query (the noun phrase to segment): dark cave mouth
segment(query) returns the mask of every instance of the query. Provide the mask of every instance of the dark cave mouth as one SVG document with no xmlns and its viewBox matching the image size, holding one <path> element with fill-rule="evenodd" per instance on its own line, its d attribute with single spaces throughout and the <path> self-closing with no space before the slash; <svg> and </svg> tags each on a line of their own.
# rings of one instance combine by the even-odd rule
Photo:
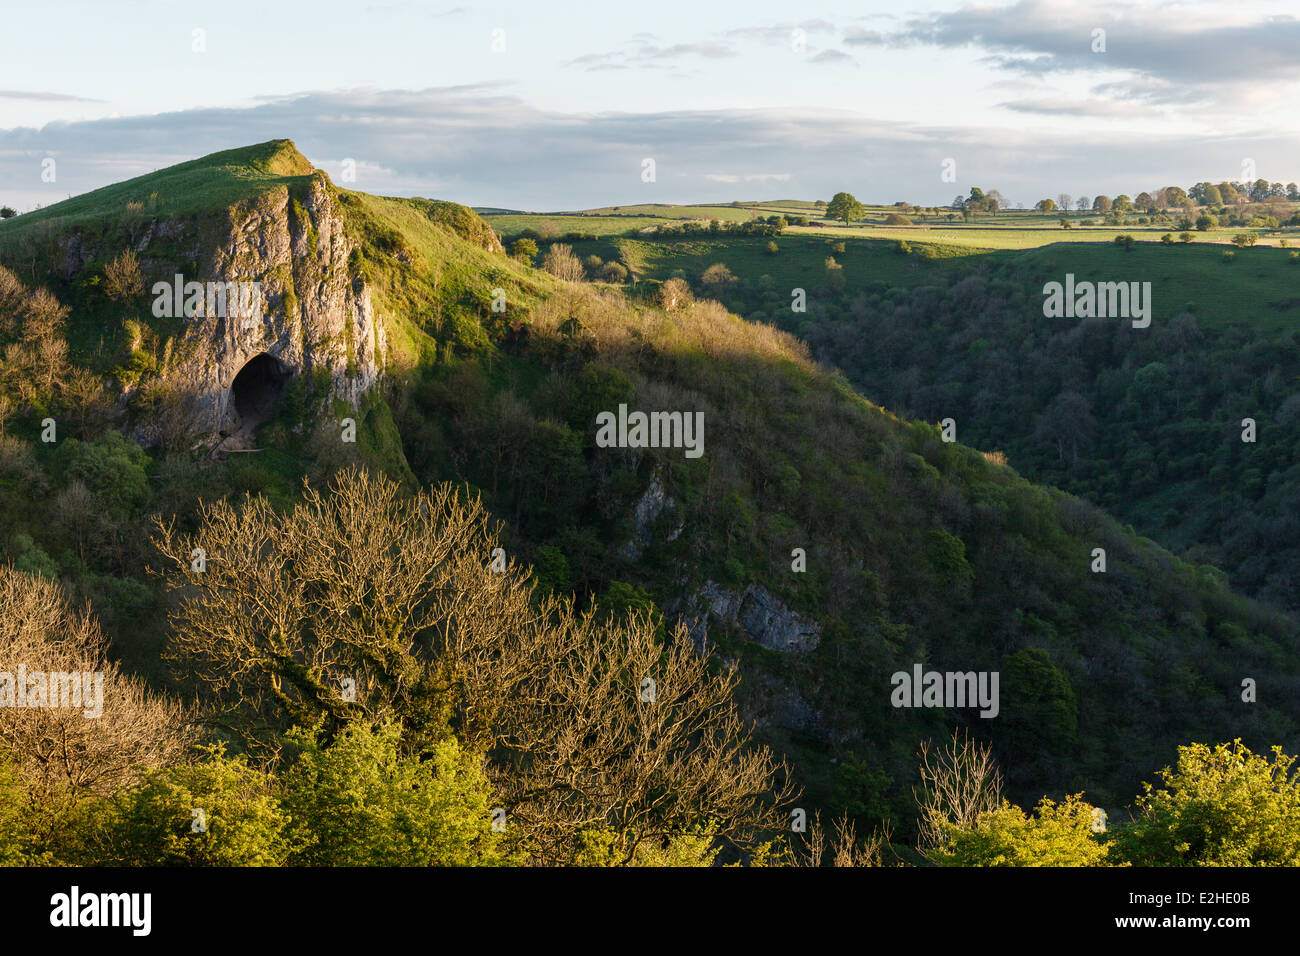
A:
<svg viewBox="0 0 1300 956">
<path fill-rule="evenodd" d="M 268 354 L 262 352 L 247 362 L 236 375 L 231 386 L 231 396 L 242 425 L 246 428 L 264 421 L 273 415 L 283 394 L 285 385 L 291 376 L 290 371 L 280 362 Z"/>
</svg>

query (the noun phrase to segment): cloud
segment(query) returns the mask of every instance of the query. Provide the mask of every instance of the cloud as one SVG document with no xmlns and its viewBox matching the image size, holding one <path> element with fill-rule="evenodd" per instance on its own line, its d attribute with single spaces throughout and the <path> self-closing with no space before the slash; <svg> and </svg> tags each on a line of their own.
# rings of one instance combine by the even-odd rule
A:
<svg viewBox="0 0 1300 956">
<path fill-rule="evenodd" d="M 824 50 L 810 58 L 809 62 L 820 65 L 829 64 L 851 64 L 856 66 L 857 62 L 856 58 L 849 54 L 836 50 Z"/>
<path fill-rule="evenodd" d="M 761 26 L 739 27 L 723 31 L 714 38 L 694 42 L 663 45 L 658 36 L 644 32 L 634 35 L 623 50 L 586 54 L 568 60 L 565 65 L 582 68 L 590 71 L 627 68 L 654 68 L 695 58 L 706 59 L 722 59 L 740 55 L 737 43 L 753 42 L 791 46 L 798 30 L 803 32 L 805 41 L 808 35 L 832 35 L 837 32 L 836 24 L 824 19 L 810 19 Z M 812 58 L 813 62 L 827 62 L 851 59 L 847 54 L 827 50 L 822 59 Z"/>
<path fill-rule="evenodd" d="M 806 34 L 833 34 L 837 27 L 829 21 L 821 19 L 815 19 L 798 22 L 789 22 L 767 26 L 735 28 L 725 32 L 725 36 L 740 39 L 752 39 L 772 43 L 789 44 L 796 29 L 802 30 Z"/>
<path fill-rule="evenodd" d="M 1073 100 L 1065 98 L 1041 98 L 1006 101 L 996 105 L 1016 112 L 1051 116 L 1126 117 L 1150 116 L 1153 112 L 1149 108 L 1132 103 L 1100 99 L 1080 100 Z"/>
<path fill-rule="evenodd" d="M 41 91 L 0 90 L 0 99 L 7 99 L 52 102 L 67 102 L 100 103 L 107 101 L 73 95 Z"/>
<path fill-rule="evenodd" d="M 708 181 L 723 183 L 755 182 L 761 183 L 774 182 L 787 182 L 792 179 L 792 175 L 788 173 L 759 173 L 742 175 L 734 174 L 706 174 L 703 178 Z"/>
<path fill-rule="evenodd" d="M 640 34 L 634 40 L 636 49 L 582 55 L 567 61 L 565 65 L 583 68 L 588 71 L 640 68 L 665 69 L 694 58 L 714 60 L 737 56 L 734 48 L 724 43 L 706 41 L 661 45 L 649 34 Z"/>
<path fill-rule="evenodd" d="M 884 45 L 890 41 L 883 32 L 855 27 L 851 27 L 845 30 L 843 42 L 850 45 Z"/>
<path fill-rule="evenodd" d="M 359 177 L 351 188 L 390 195 L 420 195 L 476 205 L 551 210 L 651 202 L 731 201 L 738 184 L 815 200 L 845 189 L 869 201 L 949 202 L 954 192 L 978 185 L 1022 197 L 1075 193 L 1131 194 L 1161 185 L 1234 177 L 1243 156 L 1253 157 L 1263 178 L 1291 181 L 1300 139 L 1275 129 L 1253 136 L 1145 134 L 1139 137 L 1082 137 L 1068 129 L 938 126 L 876 120 L 859 112 L 827 109 L 752 109 L 574 113 L 542 110 L 498 83 L 419 90 L 348 89 L 310 92 L 266 100 L 248 108 L 209 108 L 0 130 L 0 202 L 26 209 L 223 149 L 287 136 L 312 161 L 338 180 L 344 158 L 356 160 Z M 1024 100 L 1020 111 L 1047 114 L 1071 103 Z M 58 183 L 41 183 L 41 157 L 58 157 Z M 944 158 L 957 158 L 959 177 L 955 186 L 940 179 Z M 657 182 L 641 182 L 643 158 L 656 160 Z"/>
<path fill-rule="evenodd" d="M 1030 74 L 1113 71 L 1134 77 L 1124 97 L 1166 103 L 1215 101 L 1227 108 L 1238 99 L 1241 86 L 1261 90 L 1272 84 L 1277 98 L 1294 93 L 1283 86 L 1300 80 L 1300 20 L 1292 16 L 1265 16 L 1247 5 L 1206 7 L 1183 3 L 1142 6 L 1117 2 L 1084 4 L 1071 0 L 1021 0 L 1001 7 L 970 3 L 957 9 L 909 18 L 899 27 L 887 32 L 850 28 L 843 39 L 846 44 L 903 47 L 971 48 L 987 51 L 985 62 L 999 69 Z M 1145 84 L 1150 81 L 1183 88 L 1178 93 Z"/>
</svg>

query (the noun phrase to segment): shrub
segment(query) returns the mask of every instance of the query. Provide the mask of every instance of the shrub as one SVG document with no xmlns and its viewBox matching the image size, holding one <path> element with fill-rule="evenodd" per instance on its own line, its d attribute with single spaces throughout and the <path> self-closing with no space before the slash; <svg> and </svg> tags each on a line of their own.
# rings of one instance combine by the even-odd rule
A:
<svg viewBox="0 0 1300 956">
<path fill-rule="evenodd" d="M 1272 758 L 1252 752 L 1236 739 L 1230 744 L 1180 746 L 1176 768 L 1159 771 L 1158 787 L 1144 783 L 1144 794 L 1136 799 L 1140 814 L 1131 826 L 1120 832 L 1116 850 L 1126 861 L 1142 866 L 1300 866 L 1300 776 L 1296 772 L 1296 757 L 1284 754 L 1280 747 L 1272 747 Z"/>
<path fill-rule="evenodd" d="M 972 825 L 948 827 L 945 843 L 929 854 L 932 860 L 941 866 L 1104 866 L 1110 848 L 1096 837 L 1093 830 L 1097 809 L 1082 800 L 1082 794 L 1068 796 L 1058 804 L 1044 797 L 1032 815 L 1005 801 L 995 810 L 980 814 Z"/>
<path fill-rule="evenodd" d="M 424 866 L 484 865 L 499 861 L 498 836 L 492 831 L 491 788 L 480 759 L 463 752 L 454 737 L 435 743 L 426 754 L 402 756 L 400 727 L 389 722 L 373 728 L 356 720 L 324 747 L 307 730 L 293 730 L 286 738 L 303 749 L 286 780 L 296 862 L 330 866 L 383 865 Z"/>
<path fill-rule="evenodd" d="M 510 255 L 530 266 L 538 252 L 538 246 L 532 238 L 522 237 L 512 241 L 510 248 Z"/>
<path fill-rule="evenodd" d="M 554 243 L 548 247 L 542 263 L 542 268 L 546 271 L 565 281 L 577 282 L 583 280 L 585 273 L 581 263 L 573 252 L 571 246 L 561 243 Z"/>
<path fill-rule="evenodd" d="M 693 301 L 693 294 L 685 279 L 678 277 L 673 277 L 666 280 L 660 287 L 656 296 L 657 304 L 666 311 L 672 312 L 690 305 Z"/>
<path fill-rule="evenodd" d="M 701 282 L 706 289 L 715 295 L 720 293 L 737 279 L 724 263 L 715 263 L 707 268 L 701 275 Z"/>
<path fill-rule="evenodd" d="M 97 854 L 103 862 L 115 865 L 260 866 L 284 865 L 290 850 L 285 835 L 289 820 L 274 796 L 271 778 L 248 765 L 244 756 L 226 757 L 221 747 L 215 747 L 203 762 L 176 765 L 151 772 L 141 785 L 121 794 L 98 826 L 102 847 Z"/>
<path fill-rule="evenodd" d="M 115 301 L 128 301 L 141 295 L 145 289 L 144 279 L 135 252 L 129 249 L 123 251 L 106 266 L 104 276 L 104 289 L 109 298 Z"/>
</svg>

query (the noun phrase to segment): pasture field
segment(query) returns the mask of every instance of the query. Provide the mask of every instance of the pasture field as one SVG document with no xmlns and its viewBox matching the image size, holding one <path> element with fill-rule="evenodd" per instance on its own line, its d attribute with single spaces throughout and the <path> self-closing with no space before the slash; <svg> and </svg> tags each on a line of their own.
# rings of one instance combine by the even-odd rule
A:
<svg viewBox="0 0 1300 956">
<path fill-rule="evenodd" d="M 845 284 L 852 289 L 877 280 L 891 285 L 908 286 L 929 283 L 952 271 L 960 257 L 973 254 L 976 250 L 936 247 L 936 258 L 898 254 L 893 243 L 856 238 L 845 239 L 845 252 L 835 253 L 832 248 L 837 240 L 811 235 L 776 237 L 777 254 L 767 253 L 768 239 L 759 237 L 705 237 L 668 241 L 640 240 L 614 236 L 572 243 L 575 254 L 584 257 L 594 254 L 605 260 L 622 261 L 637 279 L 665 280 L 680 270 L 693 283 L 705 269 L 716 263 L 724 263 L 737 277 L 757 281 L 768 275 L 777 289 L 818 288 L 826 282 L 826 258 L 832 258 L 842 267 Z"/>
<path fill-rule="evenodd" d="M 1059 216 L 1017 211 L 999 214 L 995 220 L 898 226 L 858 223 L 848 226 L 823 220 L 811 227 L 790 226 L 777 238 L 719 235 L 657 240 L 628 233 L 674 219 L 643 215 L 653 209 L 676 213 L 706 210 L 735 222 L 754 214 L 806 214 L 814 209 L 810 202 L 780 201 L 740 206 L 630 206 L 587 211 L 582 215 L 489 214 L 485 217 L 507 239 L 524 229 L 548 224 L 548 232 L 558 237 L 571 230 L 599 236 L 570 242 L 577 256 L 623 262 L 635 280 L 664 280 L 677 274 L 696 284 L 706 268 L 721 262 L 738 278 L 762 289 L 761 298 L 771 301 L 797 287 L 815 291 L 826 287 L 828 257 L 841 267 L 846 289 L 868 291 L 872 283 L 908 287 L 948 282 L 977 270 L 1008 270 L 1036 287 L 1072 272 L 1078 281 L 1151 281 L 1153 321 L 1162 322 L 1190 310 L 1204 326 L 1242 322 L 1269 333 L 1300 327 L 1300 265 L 1278 241 L 1300 248 L 1300 229 L 1286 228 L 1260 236 L 1257 247 L 1235 251 L 1230 262 L 1223 257 L 1233 235 L 1246 230 L 1234 228 L 1195 232 L 1192 243 L 1160 243 L 1169 226 L 1059 226 Z M 752 312 L 752 294 L 727 303 L 737 312 Z M 1131 234 L 1137 242 L 1130 252 L 1114 245 L 1116 235 Z M 868 218 L 882 217 L 893 207 L 870 207 Z M 898 251 L 900 239 L 911 248 L 907 255 Z"/>
</svg>

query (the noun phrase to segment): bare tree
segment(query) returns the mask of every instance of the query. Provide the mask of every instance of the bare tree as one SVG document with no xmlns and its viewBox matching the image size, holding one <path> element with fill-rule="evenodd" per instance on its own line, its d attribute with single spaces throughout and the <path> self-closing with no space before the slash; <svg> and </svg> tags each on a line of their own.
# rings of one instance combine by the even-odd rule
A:
<svg viewBox="0 0 1300 956">
<path fill-rule="evenodd" d="M 665 280 L 658 290 L 657 299 L 658 304 L 666 311 L 672 312 L 690 305 L 694 298 L 689 285 L 683 279 L 674 277 Z"/>
<path fill-rule="evenodd" d="M 274 750 L 279 730 L 291 724 L 323 727 L 329 734 L 356 717 L 399 719 L 412 751 L 453 731 L 465 746 L 488 754 L 501 798 L 540 862 L 571 860 L 586 832 L 612 833 L 623 863 L 642 848 L 708 827 L 719 838 L 744 846 L 780 824 L 779 805 L 790 796 L 787 773 L 766 748 L 754 747 L 734 703 L 735 672 L 715 673 L 680 629 L 664 643 L 646 617 L 612 621 L 575 613 L 567 602 L 535 594 L 528 569 L 506 560 L 480 501 L 460 499 L 449 485 L 408 496 L 384 477 L 347 468 L 324 495 L 305 484 L 302 502 L 282 515 L 261 498 L 246 498 L 239 508 L 224 501 L 203 508 L 197 533 L 183 534 L 160 522 L 156 542 L 167 563 L 166 577 L 180 597 L 169 655 L 207 694 L 214 716 L 255 745 Z"/>
<path fill-rule="evenodd" d="M 832 850 L 831 865 L 835 867 L 878 867 L 884 865 L 884 855 L 891 843 L 891 830 L 887 827 L 874 831 L 860 842 L 856 833 L 856 827 L 846 813 L 833 823 L 833 836 L 828 840 L 817 812 L 804 840 L 792 848 L 791 859 L 795 866 L 810 867 L 823 866 L 827 849 Z"/>
<path fill-rule="evenodd" d="M 928 740 L 920 746 L 920 784 L 912 789 L 918 808 L 918 848 L 924 852 L 944 844 L 952 828 L 970 826 L 982 814 L 998 808 L 1001 799 L 1002 781 L 989 746 L 972 740 L 963 732 L 956 731 L 942 749 L 935 750 Z"/>
<path fill-rule="evenodd" d="M 585 271 L 581 262 L 573 252 L 571 246 L 563 243 L 554 243 L 548 247 L 542 261 L 542 268 L 546 271 L 563 280 L 575 282 L 582 281 L 585 277 Z"/>
<path fill-rule="evenodd" d="M 104 289 L 109 298 L 115 301 L 128 301 L 144 293 L 145 285 L 144 278 L 135 252 L 129 249 L 123 251 L 105 267 L 104 280 Z"/>
<path fill-rule="evenodd" d="M 79 680 L 89 674 L 92 693 L 97 680 L 102 691 L 99 716 L 92 716 L 97 706 L 85 698 L 86 683 L 82 683 L 81 707 L 65 706 L 73 698 L 70 686 L 62 681 L 57 707 L 51 689 L 43 706 L 0 706 L 0 746 L 14 758 L 34 803 L 58 809 L 89 793 L 107 795 L 137 780 L 142 771 L 178 761 L 195 736 L 187 710 L 147 690 L 141 681 L 124 674 L 107 655 L 107 643 L 89 611 L 74 612 L 56 583 L 0 565 L 0 673 L 6 676 L 3 693 L 19 694 L 16 674 L 39 675 L 53 689 L 56 674 Z"/>
</svg>

